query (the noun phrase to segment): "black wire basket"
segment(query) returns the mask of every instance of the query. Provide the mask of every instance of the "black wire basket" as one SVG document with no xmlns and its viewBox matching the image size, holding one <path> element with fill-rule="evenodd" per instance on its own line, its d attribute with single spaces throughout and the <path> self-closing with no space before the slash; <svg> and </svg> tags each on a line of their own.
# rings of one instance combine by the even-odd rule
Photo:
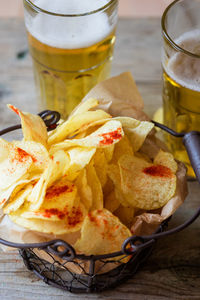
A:
<svg viewBox="0 0 200 300">
<path fill-rule="evenodd" d="M 93 255 L 89 256 L 77 254 L 72 246 L 63 240 L 54 240 L 43 243 L 19 244 L 0 239 L 0 243 L 7 246 L 19 249 L 19 252 L 23 259 L 25 266 L 37 276 L 49 285 L 75 293 L 83 293 L 100 292 L 108 288 L 112 288 L 129 279 L 134 275 L 139 267 L 148 257 L 151 253 L 157 239 L 169 235 L 176 233 L 184 229 L 196 220 L 200 213 L 200 207 L 188 221 L 173 229 L 166 231 L 170 218 L 164 221 L 159 227 L 154 234 L 146 236 L 132 236 L 124 241 L 121 251 L 104 255 Z M 177 133 L 161 124 L 154 122 L 156 126 L 177 137 L 182 138 L 190 159 L 193 168 L 200 183 L 200 132 L 194 131 L 187 133 Z M 46 110 L 39 114 L 46 124 L 48 131 L 55 129 L 60 118 L 60 114 L 58 112 Z M 21 125 L 16 125 L 0 131 L 0 136 L 17 129 L 21 128 Z"/>
</svg>

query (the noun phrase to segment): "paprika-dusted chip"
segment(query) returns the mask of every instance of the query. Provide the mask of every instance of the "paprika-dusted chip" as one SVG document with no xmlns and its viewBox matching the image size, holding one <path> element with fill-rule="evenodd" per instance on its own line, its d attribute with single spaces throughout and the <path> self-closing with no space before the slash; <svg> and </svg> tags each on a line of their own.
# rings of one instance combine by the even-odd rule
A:
<svg viewBox="0 0 200 300">
<path fill-rule="evenodd" d="M 0 161 L 0 190 L 4 190 L 8 188 L 14 184 L 19 180 L 25 177 L 28 177 L 28 172 L 33 162 L 31 155 L 22 149 L 21 148 L 17 147 L 12 143 L 4 143 L 1 139 L 0 144 L 0 152 L 4 154 L 3 155 Z"/>
<path fill-rule="evenodd" d="M 141 158 L 135 156 L 125 155 L 118 160 L 120 170 L 121 182 L 121 189 L 123 193 L 126 197 L 126 199 L 130 206 L 148 210 L 151 210 L 159 208 L 163 206 L 171 199 L 175 192 L 176 188 L 176 177 L 173 172 L 174 168 L 174 165 L 171 161 L 171 156 L 168 162 L 168 167 L 158 164 L 152 164 Z M 166 158 L 166 164 L 167 162 L 167 156 Z M 172 165 L 172 169 L 170 168 Z"/>
<path fill-rule="evenodd" d="M 59 150 L 66 150 L 72 147 L 77 147 L 75 146 L 84 147 L 93 147 L 98 148 L 103 147 L 107 147 L 120 141 L 124 134 L 123 131 L 121 124 L 119 121 L 113 121 L 111 120 L 102 126 L 91 134 L 84 138 L 80 139 L 68 139 L 63 142 L 56 144 L 52 145 L 50 152 L 53 153 Z"/>
<path fill-rule="evenodd" d="M 50 136 L 48 141 L 50 145 L 63 141 L 63 140 L 76 134 L 78 129 L 83 126 L 91 122 L 92 122 L 103 119 L 111 118 L 111 116 L 105 112 L 101 110 L 98 110 L 94 111 L 87 111 L 83 113 L 72 116 L 71 119 L 70 119 L 66 121 L 55 129 L 54 133 Z"/>
<path fill-rule="evenodd" d="M 46 147 L 47 147 L 47 140 L 48 138 L 46 126 L 44 122 L 40 116 L 32 114 L 25 112 L 23 112 L 17 108 L 10 104 L 9 103 L 8 107 L 20 116 L 21 120 L 22 128 L 24 139 L 26 141 L 33 141 L 38 142 L 42 144 Z"/>
<path fill-rule="evenodd" d="M 120 251 L 123 243 L 125 239 L 131 236 L 131 233 L 128 228 L 121 223 L 118 218 L 106 209 L 98 210 L 91 211 L 85 218 L 81 230 L 81 238 L 75 243 L 75 248 L 78 253 L 83 253 L 87 255 L 107 254 L 110 253 Z"/>
</svg>

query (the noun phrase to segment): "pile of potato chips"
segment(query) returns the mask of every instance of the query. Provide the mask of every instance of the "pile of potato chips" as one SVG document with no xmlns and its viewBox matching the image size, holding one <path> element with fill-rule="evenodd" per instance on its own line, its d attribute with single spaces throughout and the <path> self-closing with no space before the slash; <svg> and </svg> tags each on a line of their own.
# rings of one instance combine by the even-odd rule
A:
<svg viewBox="0 0 200 300">
<path fill-rule="evenodd" d="M 124 240 L 133 234 L 130 230 L 135 214 L 140 210 L 154 210 L 162 207 L 174 196 L 176 189 L 176 179 L 177 164 L 170 153 L 161 150 L 153 160 L 139 152 L 147 136 L 155 126 L 150 122 L 137 120 L 127 117 L 117 117 L 113 118 L 108 113 L 96 108 L 99 102 L 95 99 L 91 98 L 79 105 L 66 121 L 62 121 L 55 130 L 48 133 L 43 120 L 38 116 L 23 112 L 9 104 L 9 107 L 20 116 L 24 140 L 9 142 L 0 138 L 0 207 L 14 223 L 31 230 L 43 233 L 58 235 L 80 232 L 80 237 L 73 246 L 78 253 L 91 254 L 102 254 L 119 251 Z"/>
</svg>

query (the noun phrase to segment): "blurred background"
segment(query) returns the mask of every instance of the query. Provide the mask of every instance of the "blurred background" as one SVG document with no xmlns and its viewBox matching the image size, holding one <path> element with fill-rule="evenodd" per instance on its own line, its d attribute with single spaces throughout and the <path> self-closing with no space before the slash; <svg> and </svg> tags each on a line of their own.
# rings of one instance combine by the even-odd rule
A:
<svg viewBox="0 0 200 300">
<path fill-rule="evenodd" d="M 119 0 L 120 5 L 119 8 L 119 12 L 120 16 L 129 17 L 134 16 L 132 17 L 158 16 L 162 15 L 163 12 L 166 7 L 172 2 L 174 1 L 171 0 Z M 7 1 L 0 0 L 0 17 L 15 17 L 17 16 L 22 17 L 23 15 L 23 0 L 5 0 Z"/>
</svg>

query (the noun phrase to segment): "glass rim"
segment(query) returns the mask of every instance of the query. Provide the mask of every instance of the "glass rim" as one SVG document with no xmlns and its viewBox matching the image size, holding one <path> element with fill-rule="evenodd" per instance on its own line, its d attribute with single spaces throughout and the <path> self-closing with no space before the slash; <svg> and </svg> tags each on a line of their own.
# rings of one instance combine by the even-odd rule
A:
<svg viewBox="0 0 200 300">
<path fill-rule="evenodd" d="M 165 22 L 167 15 L 172 7 L 177 3 L 185 0 L 175 0 L 166 8 L 162 16 L 161 21 L 162 31 L 163 35 L 167 40 L 170 44 L 175 50 L 183 53 L 196 58 L 200 58 L 200 55 L 192 53 L 193 52 L 188 51 L 185 49 L 181 47 L 173 41 L 173 40 L 168 33 L 167 30 L 165 23 Z"/>
<path fill-rule="evenodd" d="M 50 12 L 50 11 L 43 9 L 33 3 L 32 0 L 24 0 L 25 4 L 26 3 L 32 8 L 38 12 L 40 12 L 49 15 L 61 17 L 80 17 L 95 14 L 104 10 L 114 3 L 117 2 L 119 1 L 117 0 L 109 0 L 109 2 L 103 6 L 102 6 L 99 8 L 92 11 L 87 12 L 78 14 L 66 14 Z"/>
</svg>

